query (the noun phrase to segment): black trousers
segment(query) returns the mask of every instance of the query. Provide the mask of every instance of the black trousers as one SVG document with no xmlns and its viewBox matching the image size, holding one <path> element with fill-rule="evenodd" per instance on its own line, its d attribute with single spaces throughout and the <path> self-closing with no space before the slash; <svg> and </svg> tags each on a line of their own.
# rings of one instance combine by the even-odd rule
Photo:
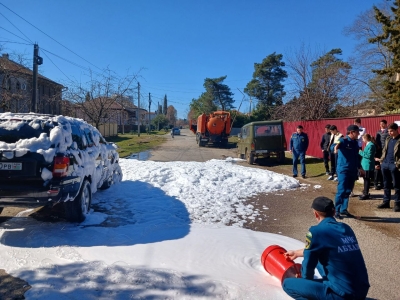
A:
<svg viewBox="0 0 400 300">
<path fill-rule="evenodd" d="M 365 176 L 363 178 L 364 184 L 363 195 L 367 195 L 369 194 L 369 190 L 371 182 L 372 175 L 374 171 L 370 170 L 366 171 L 365 172 Z"/>
<path fill-rule="evenodd" d="M 338 154 L 336 154 L 333 152 L 328 153 L 330 154 L 331 167 L 330 174 L 332 176 L 336 174 L 336 170 L 337 160 Z"/>
<path fill-rule="evenodd" d="M 374 172 L 374 185 L 375 187 L 377 186 L 381 186 L 382 188 L 383 184 L 383 177 L 381 169 L 375 169 Z"/>
<path fill-rule="evenodd" d="M 393 198 L 396 204 L 400 206 L 400 172 L 396 167 L 394 163 L 389 164 L 387 163 L 382 163 L 381 166 L 384 184 L 384 193 L 383 202 L 389 202 L 391 199 L 391 187 L 395 188 L 394 189 L 394 194 Z"/>
<path fill-rule="evenodd" d="M 330 173 L 329 172 L 329 158 L 330 154 L 329 151 L 324 150 L 323 152 L 323 156 L 324 166 L 326 170 L 326 172 Z"/>
</svg>

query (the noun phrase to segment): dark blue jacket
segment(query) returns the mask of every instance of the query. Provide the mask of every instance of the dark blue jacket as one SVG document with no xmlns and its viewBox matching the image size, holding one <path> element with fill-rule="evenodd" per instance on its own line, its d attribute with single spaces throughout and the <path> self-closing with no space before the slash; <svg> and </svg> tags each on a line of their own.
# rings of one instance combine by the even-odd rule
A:
<svg viewBox="0 0 400 300">
<path fill-rule="evenodd" d="M 307 134 L 303 132 L 300 134 L 299 134 L 296 132 L 292 134 L 290 141 L 290 149 L 291 151 L 294 150 L 297 152 L 306 152 L 308 148 L 309 142 L 308 136 Z"/>
<path fill-rule="evenodd" d="M 352 140 L 347 136 L 339 139 L 338 150 L 337 173 L 357 174 L 361 167 L 358 142 L 357 140 Z"/>
<path fill-rule="evenodd" d="M 319 224 L 310 228 L 306 236 L 307 243 L 304 252 L 304 259 L 302 263 L 302 278 L 313 280 L 314 276 L 314 271 L 318 263 L 321 264 L 325 274 L 321 274 L 324 279 L 323 283 L 329 287 L 336 293 L 344 297 L 348 297 L 352 299 L 365 299 L 369 289 L 369 283 L 367 270 L 358 242 L 352 229 L 345 223 L 338 222 L 332 217 L 326 217 Z"/>
</svg>

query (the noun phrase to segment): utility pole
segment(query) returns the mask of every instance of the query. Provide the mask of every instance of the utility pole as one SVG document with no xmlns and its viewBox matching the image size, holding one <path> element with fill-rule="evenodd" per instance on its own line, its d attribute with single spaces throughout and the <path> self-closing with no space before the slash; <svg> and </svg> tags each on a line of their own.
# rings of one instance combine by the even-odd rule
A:
<svg viewBox="0 0 400 300">
<path fill-rule="evenodd" d="M 151 95 L 149 91 L 149 111 L 148 109 L 149 115 L 149 119 L 148 117 L 149 125 L 148 134 L 150 134 L 151 127 L 150 123 L 151 119 L 150 116 L 151 110 L 150 112 L 151 106 Z"/>
<path fill-rule="evenodd" d="M 38 65 L 41 65 L 43 62 L 43 58 L 38 55 L 39 49 L 38 44 L 34 44 L 33 63 L 33 73 L 32 92 L 31 111 L 35 113 L 38 112 L 37 107 L 37 100 L 38 92 L 37 94 L 38 85 L 37 81 L 38 73 Z"/>
<path fill-rule="evenodd" d="M 139 113 L 140 99 L 140 84 L 138 81 L 138 100 L 137 113 L 137 117 L 138 133 L 138 137 L 140 137 L 140 117 Z"/>
<path fill-rule="evenodd" d="M 157 122 L 158 120 L 157 125 L 157 131 L 161 130 L 159 128 L 159 117 L 158 119 L 159 111 L 159 105 L 160 107 L 159 102 L 158 100 L 157 107 Z"/>
</svg>

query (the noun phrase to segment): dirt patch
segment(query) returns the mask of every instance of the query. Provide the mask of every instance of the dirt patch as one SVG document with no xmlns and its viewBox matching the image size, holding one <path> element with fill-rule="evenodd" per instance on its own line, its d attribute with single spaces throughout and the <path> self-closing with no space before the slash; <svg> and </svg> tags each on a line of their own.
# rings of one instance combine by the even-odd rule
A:
<svg viewBox="0 0 400 300">
<path fill-rule="evenodd" d="M 27 291 L 32 287 L 26 282 L 18 278 L 12 276 L 6 273 L 4 269 L 0 269 L 0 299 L 5 300 L 12 300 L 25 299 L 24 294 Z"/>
</svg>

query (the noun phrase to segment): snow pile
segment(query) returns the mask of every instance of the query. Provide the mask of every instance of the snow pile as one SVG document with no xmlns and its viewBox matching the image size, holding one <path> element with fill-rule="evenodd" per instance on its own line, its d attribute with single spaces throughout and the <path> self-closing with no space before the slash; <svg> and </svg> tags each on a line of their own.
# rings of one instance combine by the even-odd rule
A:
<svg viewBox="0 0 400 300">
<path fill-rule="evenodd" d="M 253 231 L 241 228 L 242 219 L 251 222 L 256 214 L 265 220 L 266 205 L 260 212 L 244 204 L 245 197 L 261 192 L 298 187 L 298 181 L 290 177 L 255 168 L 248 168 L 237 165 L 233 159 L 222 161 L 214 160 L 203 163 L 189 162 L 157 162 L 122 159 L 121 163 L 124 173 L 124 180 L 118 185 L 95 194 L 92 200 L 94 209 L 80 226 L 63 222 L 45 222 L 21 215 L 2 224 L 0 231 L 0 267 L 11 274 L 27 281 L 33 287 L 24 295 L 28 299 L 118 299 L 265 299 L 290 300 L 283 291 L 280 282 L 268 274 L 260 263 L 261 255 L 265 248 L 275 243 L 287 249 L 300 249 L 304 243 L 280 235 Z M 224 226 L 227 222 L 236 226 Z"/>
<path fill-rule="evenodd" d="M 264 170 L 236 165 L 235 160 L 230 158 L 226 160 L 212 160 L 205 162 L 158 162 L 121 159 L 120 163 L 126 180 L 147 182 L 153 186 L 162 190 L 168 195 L 180 200 L 184 203 L 190 215 L 192 222 L 206 224 L 217 223 L 238 226 L 242 226 L 247 220 L 253 220 L 261 213 L 252 206 L 244 203 L 245 199 L 258 193 L 262 193 L 285 189 L 291 189 L 299 187 L 299 182 L 291 177 Z"/>
</svg>

